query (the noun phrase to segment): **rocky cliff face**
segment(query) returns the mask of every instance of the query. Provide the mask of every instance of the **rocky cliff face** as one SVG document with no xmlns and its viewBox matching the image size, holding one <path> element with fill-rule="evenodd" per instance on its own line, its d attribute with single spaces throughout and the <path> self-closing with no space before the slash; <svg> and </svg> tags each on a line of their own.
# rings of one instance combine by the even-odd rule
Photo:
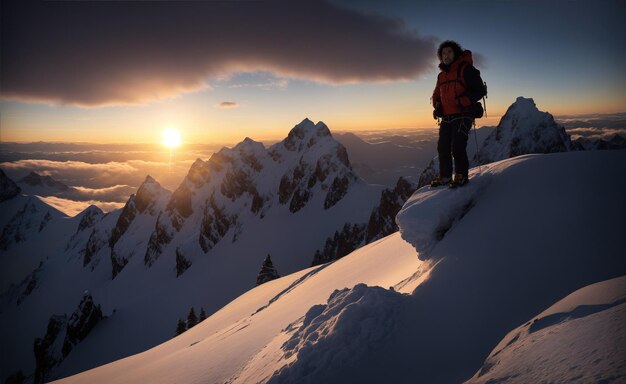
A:
<svg viewBox="0 0 626 384">
<path fill-rule="evenodd" d="M 21 190 L 19 186 L 12 180 L 0 169 L 0 202 L 10 199 L 19 194 Z"/>
<path fill-rule="evenodd" d="M 82 299 L 77 308 L 68 319 L 68 315 L 54 315 L 50 318 L 45 335 L 41 338 L 34 339 L 34 350 L 36 365 L 34 376 L 34 383 L 42 383 L 55 378 L 49 376 L 53 368 L 69 355 L 75 345 L 82 341 L 103 317 L 103 315 L 99 305 L 94 304 L 92 296 L 86 291 Z"/>
<path fill-rule="evenodd" d="M 144 257 L 146 265 L 150 265 L 158 256 L 153 255 L 159 248 L 158 241 L 163 241 L 167 230 L 162 230 L 163 226 L 159 224 L 159 219 L 171 194 L 168 190 L 162 188 L 158 182 L 148 175 L 135 194 L 131 196 L 122 210 L 112 231 L 109 243 L 111 250 L 112 278 L 116 277 L 124 268 L 131 257 L 137 253 L 141 243 L 147 244 L 147 249 Z M 121 238 L 128 232 L 132 226 L 133 230 L 126 237 L 134 244 L 132 248 L 125 246 L 116 246 Z M 147 234 L 146 226 L 152 224 L 156 231 L 151 235 Z"/>
<path fill-rule="evenodd" d="M 367 223 L 360 223 L 354 224 L 346 223 L 341 230 L 336 231 L 335 234 L 327 239 L 322 249 L 315 252 L 311 265 L 313 266 L 336 260 L 363 246 L 397 231 L 398 227 L 395 221 L 395 217 L 407 200 L 417 188 L 414 184 L 401 177 L 400 177 L 393 189 L 386 189 L 382 191 L 379 203 L 372 211 L 369 219 Z"/>
</svg>

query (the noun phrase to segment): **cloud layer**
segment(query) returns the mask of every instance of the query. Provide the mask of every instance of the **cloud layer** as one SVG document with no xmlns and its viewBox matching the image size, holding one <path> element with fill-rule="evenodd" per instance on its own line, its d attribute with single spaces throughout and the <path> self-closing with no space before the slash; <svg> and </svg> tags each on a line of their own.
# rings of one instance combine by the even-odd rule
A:
<svg viewBox="0 0 626 384">
<path fill-rule="evenodd" d="M 431 68 L 434 60 L 435 38 L 419 36 L 398 19 L 357 12 L 323 1 L 287 2 L 166 1 L 158 2 L 17 2 L 2 2 L 2 37 L 0 62 L 3 98 L 73 104 L 87 106 L 142 103 L 206 88 L 208 79 L 245 71 L 268 71 L 282 77 L 306 79 L 330 83 L 373 81 L 389 81 L 413 78 Z"/>
<path fill-rule="evenodd" d="M 558 122 L 564 126 L 573 139 L 581 137 L 594 140 L 601 139 L 607 140 L 616 135 L 620 135 L 626 137 L 626 112 L 621 113 L 605 114 L 571 115 L 564 115 L 555 117 Z"/>
</svg>

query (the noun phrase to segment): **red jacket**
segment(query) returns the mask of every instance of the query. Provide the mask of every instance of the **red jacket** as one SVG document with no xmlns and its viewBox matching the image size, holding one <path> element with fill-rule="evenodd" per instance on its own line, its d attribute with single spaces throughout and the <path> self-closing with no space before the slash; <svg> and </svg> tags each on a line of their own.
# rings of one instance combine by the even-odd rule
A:
<svg viewBox="0 0 626 384">
<path fill-rule="evenodd" d="M 432 96 L 433 106 L 441 105 L 441 114 L 444 116 L 461 113 L 467 111 L 467 107 L 476 102 L 484 96 L 483 90 L 483 83 L 480 77 L 480 73 L 473 65 L 472 55 L 471 51 L 466 50 L 448 66 L 442 63 L 438 66 L 441 70 L 438 76 L 437 83 Z M 459 71 L 459 66 L 464 66 L 458 79 Z"/>
</svg>

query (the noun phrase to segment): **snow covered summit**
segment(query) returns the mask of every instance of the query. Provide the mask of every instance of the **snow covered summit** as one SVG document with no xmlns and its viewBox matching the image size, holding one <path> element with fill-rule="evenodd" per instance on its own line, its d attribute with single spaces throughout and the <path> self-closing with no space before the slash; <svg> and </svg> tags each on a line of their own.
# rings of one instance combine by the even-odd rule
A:
<svg viewBox="0 0 626 384">
<path fill-rule="evenodd" d="M 485 164 L 524 154 L 564 152 L 572 149 L 572 145 L 564 127 L 556 123 L 551 113 L 539 111 L 532 98 L 518 97 L 514 103 L 509 107 L 496 128 L 484 141 L 473 162 L 477 164 Z"/>
</svg>

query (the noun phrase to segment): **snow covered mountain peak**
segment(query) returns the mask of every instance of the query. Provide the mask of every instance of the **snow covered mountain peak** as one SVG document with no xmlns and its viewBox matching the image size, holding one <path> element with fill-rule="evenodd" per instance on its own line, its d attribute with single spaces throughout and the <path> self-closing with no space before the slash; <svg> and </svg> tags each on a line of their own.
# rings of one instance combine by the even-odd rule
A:
<svg viewBox="0 0 626 384">
<path fill-rule="evenodd" d="M 301 152 L 307 148 L 313 147 L 317 142 L 327 138 L 331 141 L 336 142 L 332 137 L 329 128 L 321 121 L 316 124 L 307 118 L 306 117 L 303 121 L 293 127 L 286 138 L 280 144 L 289 151 L 294 151 Z"/>
<path fill-rule="evenodd" d="M 474 158 L 474 164 L 485 164 L 524 154 L 563 152 L 571 150 L 572 146 L 570 139 L 563 126 L 557 124 L 550 113 L 541 111 L 537 108 L 532 98 L 518 97 L 503 116 L 495 130 L 485 139 L 479 151 Z"/>
<path fill-rule="evenodd" d="M 135 197 L 135 204 L 138 211 L 143 212 L 149 208 L 153 209 L 155 205 L 161 206 L 164 204 L 163 200 L 169 199 L 171 192 L 163 187 L 153 178 L 149 175 L 147 175 L 144 181 L 137 190 Z"/>
<path fill-rule="evenodd" d="M 510 111 L 516 111 L 524 113 L 524 112 L 529 113 L 540 113 L 540 112 L 535 103 L 533 98 L 527 98 L 520 96 L 515 99 L 517 100 L 507 109 Z"/>
<path fill-rule="evenodd" d="M 48 187 L 60 190 L 61 191 L 66 190 L 70 187 L 54 179 L 50 176 L 46 175 L 41 175 L 33 171 L 32 170 L 29 174 L 18 181 L 20 183 L 35 187 Z"/>
<path fill-rule="evenodd" d="M 97 221 L 101 219 L 104 214 L 101 209 L 94 205 L 90 205 L 76 216 L 81 218 L 76 232 L 80 232 L 86 229 L 94 226 Z"/>
</svg>

